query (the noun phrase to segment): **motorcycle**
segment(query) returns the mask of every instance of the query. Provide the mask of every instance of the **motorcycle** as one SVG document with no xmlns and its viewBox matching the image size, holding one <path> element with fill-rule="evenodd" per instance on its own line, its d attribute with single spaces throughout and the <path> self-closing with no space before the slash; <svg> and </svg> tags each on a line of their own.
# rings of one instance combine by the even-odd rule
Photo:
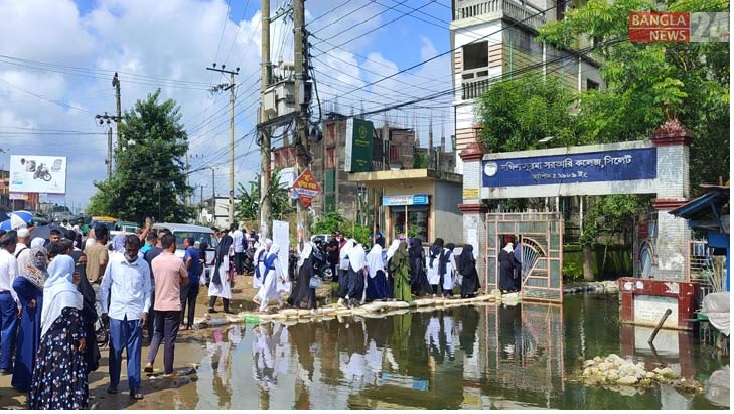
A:
<svg viewBox="0 0 734 414">
<path fill-rule="evenodd" d="M 243 262 L 243 266 L 245 274 L 254 274 L 255 265 L 254 262 L 255 261 L 254 256 L 256 249 L 254 248 L 249 248 L 245 250 L 245 256 Z"/>
<path fill-rule="evenodd" d="M 45 181 L 50 181 L 52 177 L 48 169 L 45 165 L 44 163 L 40 163 L 37 168 L 36 168 L 34 173 L 33 178 L 36 179 L 40 178 Z"/>
<path fill-rule="evenodd" d="M 333 274 L 330 263 L 328 261 L 328 256 L 324 249 L 325 249 L 325 243 L 317 239 L 313 243 L 313 247 L 312 254 L 313 258 L 312 262 L 314 275 L 320 278 L 324 282 L 330 282 L 333 278 Z M 299 254 L 295 250 L 289 251 L 288 266 L 289 279 L 294 282 L 297 278 Z"/>
</svg>

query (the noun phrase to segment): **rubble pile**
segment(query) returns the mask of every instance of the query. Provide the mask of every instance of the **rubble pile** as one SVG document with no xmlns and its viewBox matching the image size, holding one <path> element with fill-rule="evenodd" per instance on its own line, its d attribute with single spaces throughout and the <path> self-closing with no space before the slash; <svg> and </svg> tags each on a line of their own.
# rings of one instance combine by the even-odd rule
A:
<svg viewBox="0 0 734 414">
<path fill-rule="evenodd" d="M 670 384 L 680 391 L 687 393 L 703 393 L 703 385 L 694 379 L 681 378 L 679 374 L 669 367 L 661 368 L 657 367 L 650 371 L 646 370 L 642 362 L 635 362 L 622 358 L 615 354 L 611 354 L 605 358 L 597 357 L 584 362 L 581 377 L 586 385 L 595 386 L 619 386 L 618 391 L 623 392 L 628 390 L 623 387 L 636 387 L 643 388 L 658 384 Z"/>
</svg>

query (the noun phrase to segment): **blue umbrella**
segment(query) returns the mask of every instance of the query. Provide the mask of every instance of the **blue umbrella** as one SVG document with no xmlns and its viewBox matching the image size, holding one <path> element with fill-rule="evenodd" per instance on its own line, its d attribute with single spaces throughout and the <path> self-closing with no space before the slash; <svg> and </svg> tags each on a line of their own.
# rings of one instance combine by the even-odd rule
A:
<svg viewBox="0 0 734 414">
<path fill-rule="evenodd" d="M 17 211 L 9 214 L 9 218 L 1 222 L 0 223 L 0 230 L 10 231 L 11 230 L 16 230 L 20 228 L 27 228 L 27 223 L 32 219 L 32 213 L 25 211 Z"/>
</svg>

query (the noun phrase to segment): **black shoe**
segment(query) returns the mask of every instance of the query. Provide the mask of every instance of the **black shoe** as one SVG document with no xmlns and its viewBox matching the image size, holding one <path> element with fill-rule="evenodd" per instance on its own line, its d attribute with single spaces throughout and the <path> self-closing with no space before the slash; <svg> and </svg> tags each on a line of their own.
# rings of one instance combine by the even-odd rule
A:
<svg viewBox="0 0 734 414">
<path fill-rule="evenodd" d="M 109 394 L 117 394 L 118 392 L 117 387 L 115 386 L 110 385 L 109 387 L 108 385 L 107 392 Z"/>
<path fill-rule="evenodd" d="M 131 389 L 130 392 L 130 397 L 135 399 L 138 400 L 142 400 L 143 398 L 143 394 L 138 390 L 140 389 Z"/>
<path fill-rule="evenodd" d="M 208 308 L 208 313 L 213 314 L 219 313 L 217 311 L 212 308 L 210 308 L 209 310 Z"/>
<path fill-rule="evenodd" d="M 0 369 L 0 375 L 8 375 L 12 374 L 12 369 Z"/>
</svg>

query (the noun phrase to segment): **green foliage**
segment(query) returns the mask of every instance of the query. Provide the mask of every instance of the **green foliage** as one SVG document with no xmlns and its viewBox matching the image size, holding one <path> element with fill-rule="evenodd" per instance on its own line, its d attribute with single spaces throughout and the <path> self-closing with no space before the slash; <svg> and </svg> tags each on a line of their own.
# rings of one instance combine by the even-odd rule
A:
<svg viewBox="0 0 734 414">
<path fill-rule="evenodd" d="M 247 190 L 242 183 L 238 183 L 239 197 L 240 202 L 236 205 L 235 216 L 239 221 L 248 220 L 259 220 L 260 214 L 261 191 L 260 190 L 260 176 L 258 173 L 253 180 L 249 181 L 250 188 Z M 295 211 L 295 208 L 291 206 L 288 189 L 281 184 L 280 177 L 280 170 L 277 169 L 272 172 L 270 179 L 270 190 L 267 196 L 270 199 L 272 218 L 280 220 L 286 215 Z"/>
<path fill-rule="evenodd" d="M 115 152 L 116 166 L 111 178 L 100 182 L 94 182 L 99 191 L 91 198 L 88 213 L 110 215 L 123 219 L 143 222 L 147 216 L 153 216 L 156 221 L 166 221 L 179 222 L 187 220 L 195 214 L 193 208 L 186 207 L 184 201 L 191 193 L 192 189 L 186 185 L 186 174 L 183 161 L 188 148 L 187 136 L 180 122 L 180 109 L 171 98 L 159 104 L 160 89 L 143 100 L 138 100 L 132 110 L 124 114 L 123 121 L 119 126 L 123 139 L 123 147 Z"/>
<path fill-rule="evenodd" d="M 553 146 L 579 145 L 579 136 L 574 118 L 571 114 L 574 96 L 563 88 L 559 79 L 550 77 L 544 82 L 533 75 L 524 75 L 513 80 L 499 82 L 490 87 L 487 92 L 480 97 L 477 112 L 477 116 L 483 128 L 479 135 L 490 152 L 507 152 L 539 148 L 538 140 L 550 136 L 554 137 L 551 142 Z"/>
<path fill-rule="evenodd" d="M 420 169 L 427 168 L 428 166 L 428 160 L 427 155 L 423 153 L 418 151 L 415 151 L 413 157 L 413 168 L 416 169 Z"/>
<path fill-rule="evenodd" d="M 634 195 L 625 195 L 619 194 L 602 197 L 586 198 L 592 202 L 587 203 L 590 207 L 584 217 L 583 233 L 580 238 L 581 245 L 589 245 L 595 243 L 598 237 L 604 235 L 608 236 L 621 234 L 626 235 L 632 234 L 632 228 L 633 224 L 632 217 L 637 213 L 648 210 L 650 207 L 648 198 L 646 196 Z"/>
<path fill-rule="evenodd" d="M 573 280 L 581 279 L 583 276 L 583 271 L 582 267 L 577 263 L 569 261 L 564 261 L 563 266 L 563 275 L 564 279 Z"/>
<path fill-rule="evenodd" d="M 564 20 L 548 24 L 541 28 L 538 40 L 564 47 L 571 46 L 580 36 L 593 37 L 604 46 L 597 50 L 602 62 L 600 73 L 606 84 L 606 91 L 602 93 L 591 91 L 583 93 L 580 98 L 578 121 L 585 139 L 600 142 L 609 142 L 648 138 L 654 129 L 668 119 L 676 118 L 695 134 L 691 147 L 691 188 L 698 193 L 702 191 L 696 184 L 706 182 L 716 182 L 720 175 L 728 180 L 730 170 L 729 73 L 729 43 L 631 43 L 625 40 L 628 32 L 627 20 L 629 11 L 665 10 L 676 11 L 729 11 L 729 0 L 668 0 L 660 2 L 645 0 L 590 0 L 584 5 L 568 12 Z"/>
<path fill-rule="evenodd" d="M 336 210 L 330 210 L 325 214 L 323 218 L 312 223 L 311 232 L 313 234 L 330 234 L 336 231 L 344 231 L 344 224 L 348 221 Z"/>
</svg>

